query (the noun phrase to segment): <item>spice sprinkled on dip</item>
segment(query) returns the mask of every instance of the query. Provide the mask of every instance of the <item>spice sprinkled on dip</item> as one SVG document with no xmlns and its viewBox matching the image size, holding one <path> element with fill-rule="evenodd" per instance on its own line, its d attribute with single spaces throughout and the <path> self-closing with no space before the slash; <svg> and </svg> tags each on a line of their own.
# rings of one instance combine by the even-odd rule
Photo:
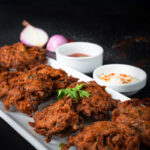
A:
<svg viewBox="0 0 150 150">
<path fill-rule="evenodd" d="M 130 75 L 124 74 L 114 73 L 106 74 L 102 73 L 101 75 L 100 73 L 99 79 L 100 79 L 106 82 L 118 84 L 123 84 L 134 83 L 139 81 L 139 79 Z"/>
<path fill-rule="evenodd" d="M 81 53 L 74 53 L 67 56 L 74 57 L 89 57 L 89 55 Z"/>
</svg>

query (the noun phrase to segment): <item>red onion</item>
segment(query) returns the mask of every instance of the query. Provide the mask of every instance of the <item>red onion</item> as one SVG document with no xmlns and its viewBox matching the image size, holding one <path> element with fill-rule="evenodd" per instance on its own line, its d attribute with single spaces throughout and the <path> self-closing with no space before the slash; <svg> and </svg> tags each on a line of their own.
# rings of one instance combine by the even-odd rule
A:
<svg viewBox="0 0 150 150">
<path fill-rule="evenodd" d="M 55 34 L 57 35 L 53 35 L 49 40 L 47 44 L 47 50 L 54 52 L 55 52 L 56 48 L 61 45 L 67 43 L 68 41 L 63 35 Z"/>
</svg>

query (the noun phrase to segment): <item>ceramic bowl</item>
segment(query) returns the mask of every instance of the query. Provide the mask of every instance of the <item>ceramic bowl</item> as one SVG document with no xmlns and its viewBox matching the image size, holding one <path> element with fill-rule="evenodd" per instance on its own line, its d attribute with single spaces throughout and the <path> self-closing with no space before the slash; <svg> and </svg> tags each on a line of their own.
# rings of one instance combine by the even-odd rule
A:
<svg viewBox="0 0 150 150">
<path fill-rule="evenodd" d="M 103 48 L 100 46 L 99 45 L 87 42 L 73 42 L 71 43 L 63 44 L 63 45 L 58 47 L 56 50 L 56 60 L 61 63 L 66 65 L 83 73 L 89 73 L 93 72 L 93 70 L 99 66 L 101 66 L 103 62 Z M 71 57 L 67 55 L 75 54 L 76 53 L 80 53 L 88 55 L 88 57 Z"/>
<path fill-rule="evenodd" d="M 111 64 L 107 65 L 104 65 L 99 67 L 95 69 L 93 73 L 93 77 L 96 82 L 101 85 L 107 86 L 111 88 L 128 96 L 136 93 L 140 90 L 145 87 L 146 83 L 147 76 L 145 71 L 141 69 L 130 65 L 118 64 Z M 104 74 L 102 73 L 106 74 L 115 73 L 123 74 L 127 74 L 137 78 L 138 79 L 137 81 L 132 83 L 132 82 L 125 84 L 119 84 L 106 82 L 102 80 L 99 79 L 100 74 Z"/>
</svg>

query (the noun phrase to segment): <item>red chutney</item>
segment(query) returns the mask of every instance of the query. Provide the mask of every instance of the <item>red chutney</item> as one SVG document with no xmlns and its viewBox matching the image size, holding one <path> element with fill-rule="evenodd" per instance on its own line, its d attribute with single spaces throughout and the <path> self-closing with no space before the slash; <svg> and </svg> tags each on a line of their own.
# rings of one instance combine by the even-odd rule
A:
<svg viewBox="0 0 150 150">
<path fill-rule="evenodd" d="M 82 53 L 74 53 L 67 56 L 74 57 L 89 57 L 89 55 Z"/>
</svg>

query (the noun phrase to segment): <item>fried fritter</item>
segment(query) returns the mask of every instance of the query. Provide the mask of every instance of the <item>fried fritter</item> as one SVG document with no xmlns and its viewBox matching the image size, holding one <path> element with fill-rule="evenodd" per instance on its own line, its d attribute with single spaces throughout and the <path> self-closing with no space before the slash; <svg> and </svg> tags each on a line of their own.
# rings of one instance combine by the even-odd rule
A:
<svg viewBox="0 0 150 150">
<path fill-rule="evenodd" d="M 36 72 L 36 74 L 43 75 L 44 75 L 45 78 L 51 78 L 53 82 L 53 92 L 56 92 L 57 89 L 63 89 L 65 88 L 72 83 L 77 81 L 78 79 L 71 76 L 68 76 L 68 75 L 64 70 L 60 69 L 56 69 L 50 66 L 44 64 L 40 64 L 42 65 L 39 65 L 33 68 L 32 71 L 32 72 Z"/>
<path fill-rule="evenodd" d="M 17 43 L 9 46 L 4 46 L 0 48 L 0 65 L 6 68 L 11 69 L 9 68 L 17 69 L 19 71 L 24 71 L 25 69 L 29 69 L 38 64 L 45 63 L 46 61 L 46 51 L 41 48 L 35 47 L 28 47 L 21 43 Z"/>
<path fill-rule="evenodd" d="M 4 104 L 6 110 L 9 110 L 10 106 L 13 105 L 20 111 L 29 115 L 30 115 L 38 109 L 38 105 L 49 98 L 51 96 L 53 85 L 51 78 L 44 80 L 44 77 L 39 78 L 38 74 L 34 73 L 31 71 L 27 71 L 26 73 L 22 73 L 17 77 L 14 79 L 12 80 L 16 81 L 11 84 L 11 89 L 7 92 L 7 96 L 2 100 Z"/>
<path fill-rule="evenodd" d="M 119 101 L 120 100 L 116 100 L 112 99 L 111 95 L 106 92 L 104 86 L 99 86 L 95 81 L 91 81 L 87 83 L 85 82 L 79 82 L 73 83 L 67 88 L 74 88 L 77 84 L 81 84 L 83 83 L 84 85 L 82 89 L 83 90 L 88 91 L 90 93 L 90 97 L 85 97 L 87 98 L 80 99 L 76 107 L 76 111 L 79 113 L 84 115 L 85 116 L 94 118 L 98 120 L 105 120 L 110 118 L 109 111 L 111 111 L 115 108 L 116 108 Z"/>
<path fill-rule="evenodd" d="M 143 144 L 150 147 L 150 99 L 145 99 L 141 100 L 137 99 L 132 99 L 119 104 L 118 108 L 113 111 L 112 116 L 112 121 L 114 121 L 118 123 L 123 123 L 127 125 L 132 128 L 136 129 L 136 130 L 140 136 L 140 140 L 141 139 Z"/>
<path fill-rule="evenodd" d="M 62 149 L 64 150 L 68 150 L 70 146 L 76 146 L 77 150 L 134 150 L 139 150 L 140 148 L 140 143 L 139 138 L 135 130 L 130 128 L 126 125 L 119 123 L 116 124 L 116 123 L 109 121 L 98 121 L 100 122 L 96 122 L 82 129 L 78 134 L 74 136 L 70 136 L 66 145 L 64 145 Z"/>
<path fill-rule="evenodd" d="M 6 95 L 8 91 L 10 88 L 11 83 L 13 82 L 13 78 L 18 76 L 20 73 L 21 72 L 14 72 L 6 71 L 8 72 L 4 72 L 0 73 L 0 98 Z"/>
<path fill-rule="evenodd" d="M 46 136 L 46 141 L 49 142 L 50 142 L 53 135 L 56 135 L 62 137 L 66 136 L 70 133 L 74 132 L 82 127 L 82 118 L 75 112 L 73 104 L 71 99 L 66 99 L 68 100 L 63 99 L 56 102 L 45 108 L 40 112 L 36 112 L 34 116 L 34 123 L 28 123 L 32 126 L 33 126 L 35 131 L 40 134 Z"/>
</svg>

